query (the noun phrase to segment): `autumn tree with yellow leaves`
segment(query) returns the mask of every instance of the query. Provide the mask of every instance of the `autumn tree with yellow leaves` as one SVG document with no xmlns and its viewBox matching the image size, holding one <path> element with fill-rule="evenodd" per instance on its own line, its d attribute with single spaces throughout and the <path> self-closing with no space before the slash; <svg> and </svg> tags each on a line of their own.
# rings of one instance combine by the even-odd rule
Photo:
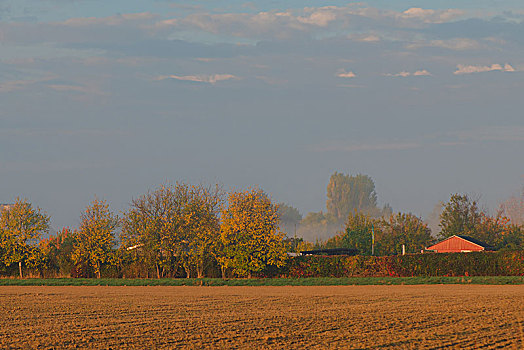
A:
<svg viewBox="0 0 524 350">
<path fill-rule="evenodd" d="M 221 248 L 216 258 L 223 269 L 231 269 L 236 275 L 251 277 L 253 273 L 260 272 L 270 264 L 279 267 L 284 265 L 287 255 L 283 240 L 285 235 L 279 231 L 279 214 L 277 208 L 263 191 L 259 189 L 251 189 L 241 192 L 230 192 L 228 199 L 228 206 L 222 213 L 221 236 Z"/>
<path fill-rule="evenodd" d="M 44 257 L 38 248 L 38 242 L 42 234 L 49 231 L 49 217 L 39 208 L 35 208 L 28 201 L 17 198 L 15 204 L 6 209 L 0 211 L 0 256 L 1 262 L 7 266 L 17 263 L 19 266 L 19 272 L 21 279 L 23 276 L 22 269 L 22 265 L 26 265 L 33 268 L 39 268 Z"/>
<path fill-rule="evenodd" d="M 115 232 L 119 224 L 118 216 L 112 213 L 107 202 L 103 200 L 95 199 L 86 209 L 81 216 L 81 223 L 77 233 L 77 239 L 74 246 L 72 254 L 72 259 L 75 264 L 85 264 L 92 268 L 98 279 L 101 277 L 101 268 L 103 264 L 113 264 L 115 261 L 115 253 L 114 249 L 116 245 Z"/>
</svg>

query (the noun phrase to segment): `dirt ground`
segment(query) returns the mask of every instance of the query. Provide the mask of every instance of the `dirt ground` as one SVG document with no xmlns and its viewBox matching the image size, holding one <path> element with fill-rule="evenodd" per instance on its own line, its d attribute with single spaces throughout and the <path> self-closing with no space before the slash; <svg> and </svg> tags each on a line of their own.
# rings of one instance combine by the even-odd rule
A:
<svg viewBox="0 0 524 350">
<path fill-rule="evenodd" d="M 440 285 L 413 286 L 237 287 L 0 287 L 0 349 L 21 348 L 229 348 L 357 348 L 361 349 L 390 348 L 432 349 L 445 348 L 524 348 L 524 286 Z"/>
</svg>

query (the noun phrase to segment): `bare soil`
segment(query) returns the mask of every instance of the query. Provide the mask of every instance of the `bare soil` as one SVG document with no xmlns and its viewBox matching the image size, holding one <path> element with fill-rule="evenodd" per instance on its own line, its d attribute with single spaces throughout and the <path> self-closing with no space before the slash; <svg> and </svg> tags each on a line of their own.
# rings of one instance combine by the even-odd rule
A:
<svg viewBox="0 0 524 350">
<path fill-rule="evenodd" d="M 509 286 L 457 285 L 417 285 L 413 286 L 321 286 L 257 287 L 36 287 L 0 287 L 0 349 L 32 348 L 241 348 L 252 349 L 265 348 L 336 348 L 365 349 L 388 348 L 394 349 L 497 348 L 524 349 L 524 285 Z"/>
</svg>

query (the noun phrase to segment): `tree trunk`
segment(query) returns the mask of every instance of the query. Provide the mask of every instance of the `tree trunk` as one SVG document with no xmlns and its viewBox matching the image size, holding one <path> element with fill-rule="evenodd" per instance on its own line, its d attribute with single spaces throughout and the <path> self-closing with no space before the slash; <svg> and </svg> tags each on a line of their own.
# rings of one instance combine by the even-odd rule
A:
<svg viewBox="0 0 524 350">
<path fill-rule="evenodd" d="M 97 261 L 97 270 L 96 268 L 97 279 L 100 279 L 101 278 L 100 265 L 100 261 Z"/>
<path fill-rule="evenodd" d="M 203 278 L 204 267 L 204 263 L 203 261 L 199 261 L 197 264 L 197 278 Z"/>
<path fill-rule="evenodd" d="M 160 279 L 160 275 L 159 264 L 156 264 L 157 278 Z"/>
<path fill-rule="evenodd" d="M 23 278 L 22 269 L 22 263 L 20 260 L 19 265 L 19 274 L 21 279 Z"/>
<path fill-rule="evenodd" d="M 221 269 L 222 279 L 225 279 L 226 277 L 226 268 L 223 266 L 221 266 Z"/>
</svg>

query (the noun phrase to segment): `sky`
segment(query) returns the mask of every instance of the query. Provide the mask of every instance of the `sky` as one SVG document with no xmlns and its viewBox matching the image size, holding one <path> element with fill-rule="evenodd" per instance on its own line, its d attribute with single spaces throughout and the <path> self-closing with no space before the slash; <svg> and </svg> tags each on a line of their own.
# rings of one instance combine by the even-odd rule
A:
<svg viewBox="0 0 524 350">
<path fill-rule="evenodd" d="M 260 186 L 276 201 L 296 206 L 302 213 L 325 210 L 326 188 L 331 173 L 366 174 L 374 178 L 380 206 L 388 202 L 395 210 L 427 217 L 439 201 L 447 201 L 453 192 L 478 195 L 485 206 L 494 212 L 501 201 L 521 191 L 524 181 L 524 7 L 521 0 L 407 1 L 290 1 L 45 0 L 0 0 L 0 202 L 9 203 L 21 196 L 50 214 L 53 228 L 78 227 L 80 212 L 96 197 L 107 200 L 116 212 L 125 211 L 132 199 L 163 183 L 182 181 L 193 183 L 221 183 L 228 191 Z"/>
</svg>

